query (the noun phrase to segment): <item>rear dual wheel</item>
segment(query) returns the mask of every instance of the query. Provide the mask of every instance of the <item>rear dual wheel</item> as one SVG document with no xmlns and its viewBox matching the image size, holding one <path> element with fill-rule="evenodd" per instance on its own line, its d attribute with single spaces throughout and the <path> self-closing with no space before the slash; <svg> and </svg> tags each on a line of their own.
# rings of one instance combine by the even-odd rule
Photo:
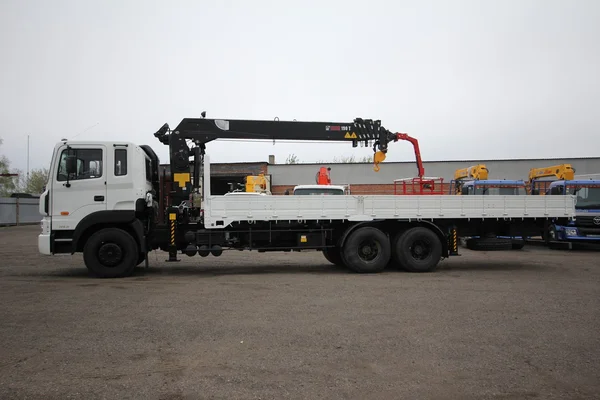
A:
<svg viewBox="0 0 600 400">
<path fill-rule="evenodd" d="M 429 272 L 434 271 L 442 257 L 443 245 L 437 234 L 430 229 L 423 227 L 414 227 L 396 235 L 392 242 L 392 263 L 410 272 Z"/>
<path fill-rule="evenodd" d="M 363 227 L 357 229 L 350 234 L 345 243 L 341 252 L 341 257 L 344 265 L 355 272 L 362 273 L 374 273 L 383 271 L 387 265 L 390 259 L 391 253 L 390 241 L 387 235 L 379 229 L 372 227 Z"/>
<path fill-rule="evenodd" d="M 383 271 L 390 264 L 398 266 L 410 272 L 431 272 L 436 268 L 442 257 L 443 245 L 439 236 L 430 229 L 423 227 L 413 227 L 396 235 L 391 243 L 387 235 L 379 229 L 372 227 L 363 227 L 351 232 L 340 253 L 342 264 L 355 272 L 364 273 L 374 273 Z M 332 259 L 338 254 L 332 249 L 330 254 L 325 256 L 334 264 L 340 265 Z"/>
</svg>

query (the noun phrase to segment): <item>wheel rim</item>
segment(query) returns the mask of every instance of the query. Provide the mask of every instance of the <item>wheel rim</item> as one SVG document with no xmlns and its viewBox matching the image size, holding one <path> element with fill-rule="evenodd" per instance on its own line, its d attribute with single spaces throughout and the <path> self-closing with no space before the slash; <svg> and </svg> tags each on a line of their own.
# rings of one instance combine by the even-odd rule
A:
<svg viewBox="0 0 600 400">
<path fill-rule="evenodd" d="M 411 257 L 416 260 L 424 260 L 430 257 L 432 250 L 430 242 L 426 240 L 420 239 L 416 239 L 411 245 L 409 249 Z"/>
<path fill-rule="evenodd" d="M 372 240 L 366 240 L 361 242 L 358 248 L 358 255 L 361 260 L 369 262 L 375 260 L 381 252 L 381 246 L 378 241 Z"/>
<path fill-rule="evenodd" d="M 117 244 L 111 243 L 103 243 L 100 247 L 98 251 L 98 258 L 101 264 L 107 267 L 113 267 L 120 263 L 123 258 L 123 252 L 121 248 Z"/>
</svg>

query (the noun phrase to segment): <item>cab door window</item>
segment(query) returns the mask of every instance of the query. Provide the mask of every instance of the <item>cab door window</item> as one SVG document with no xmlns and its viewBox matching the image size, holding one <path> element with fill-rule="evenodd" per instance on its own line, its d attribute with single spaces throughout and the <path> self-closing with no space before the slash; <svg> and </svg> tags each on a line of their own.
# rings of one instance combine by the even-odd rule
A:
<svg viewBox="0 0 600 400">
<path fill-rule="evenodd" d="M 114 169 L 114 176 L 123 176 L 127 175 L 127 149 L 115 149 L 114 160 L 115 160 Z"/>
<path fill-rule="evenodd" d="M 70 148 L 62 151 L 60 158 L 57 174 L 57 179 L 58 181 L 94 179 L 101 178 L 103 174 L 103 153 L 102 149 L 76 149 Z M 66 162 L 68 156 L 74 156 L 76 159 L 76 172 L 69 174 L 67 174 Z"/>
</svg>

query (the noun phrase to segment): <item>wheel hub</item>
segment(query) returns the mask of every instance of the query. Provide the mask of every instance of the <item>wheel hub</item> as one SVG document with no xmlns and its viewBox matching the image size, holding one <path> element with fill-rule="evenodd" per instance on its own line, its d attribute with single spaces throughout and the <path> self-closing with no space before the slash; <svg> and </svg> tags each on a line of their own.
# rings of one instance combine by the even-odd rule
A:
<svg viewBox="0 0 600 400">
<path fill-rule="evenodd" d="M 359 257 L 364 260 L 367 261 L 371 261 L 377 257 L 379 249 L 379 245 L 375 242 L 363 242 L 359 247 Z"/>
<path fill-rule="evenodd" d="M 426 242 L 419 240 L 414 242 L 410 248 L 410 251 L 413 258 L 418 260 L 422 260 L 428 257 L 430 252 L 430 248 L 427 242 Z"/>
<path fill-rule="evenodd" d="M 113 243 L 104 243 L 99 249 L 98 254 L 98 258 L 100 262 L 104 265 L 108 267 L 112 267 L 116 265 L 121 261 L 123 257 L 123 253 L 120 247 Z"/>
<path fill-rule="evenodd" d="M 420 256 L 424 253 L 424 250 L 422 246 L 421 245 L 418 245 L 414 246 L 413 250 L 415 254 L 415 255 Z"/>
</svg>

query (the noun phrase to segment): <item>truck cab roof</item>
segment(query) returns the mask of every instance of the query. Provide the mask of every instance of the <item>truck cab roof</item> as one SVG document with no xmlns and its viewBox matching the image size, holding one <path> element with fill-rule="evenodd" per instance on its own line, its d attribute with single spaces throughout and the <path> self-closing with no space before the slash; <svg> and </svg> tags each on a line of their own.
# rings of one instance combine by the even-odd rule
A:
<svg viewBox="0 0 600 400">
<path fill-rule="evenodd" d="M 295 186 L 293 190 L 293 194 L 298 195 L 317 195 L 321 194 L 325 195 L 338 194 L 345 194 L 347 189 L 344 185 L 327 185 L 311 184 L 309 185 L 299 185 Z"/>
<path fill-rule="evenodd" d="M 80 140 L 74 141 L 63 139 L 56 143 L 56 148 L 65 144 L 74 145 L 85 145 L 83 146 L 92 145 L 99 145 L 108 146 L 119 145 L 136 147 L 140 145 L 135 143 L 126 141 L 105 141 L 101 140 L 97 141 L 90 141 Z"/>
<path fill-rule="evenodd" d="M 562 186 L 566 184 L 570 186 L 578 185 L 585 186 L 596 185 L 600 185 L 600 180 L 593 180 L 579 179 L 577 180 L 563 180 L 553 181 L 549 186 L 550 188 L 558 186 Z"/>
<path fill-rule="evenodd" d="M 270 193 L 260 192 L 229 192 L 224 195 L 226 196 L 265 196 L 270 195 Z"/>
<path fill-rule="evenodd" d="M 494 185 L 507 185 L 520 186 L 524 186 L 525 184 L 524 180 L 503 180 L 498 179 L 494 180 L 472 180 L 464 181 L 463 186 L 471 186 L 475 185 L 479 186 Z"/>
</svg>

